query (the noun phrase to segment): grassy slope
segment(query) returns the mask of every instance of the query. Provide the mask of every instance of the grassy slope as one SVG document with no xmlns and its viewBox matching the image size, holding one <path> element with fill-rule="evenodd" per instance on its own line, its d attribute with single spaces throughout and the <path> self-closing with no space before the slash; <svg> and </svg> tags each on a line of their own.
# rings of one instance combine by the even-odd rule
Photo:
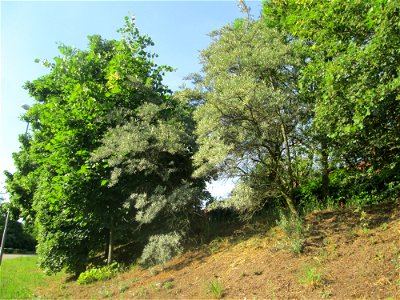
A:
<svg viewBox="0 0 400 300">
<path fill-rule="evenodd" d="M 75 282 L 66 283 L 58 279 L 51 284 L 35 291 L 40 295 L 51 298 L 92 299 L 112 298 L 117 299 L 151 298 L 170 298 L 193 299 L 218 297 L 218 291 L 225 298 L 246 299 L 322 299 L 400 299 L 400 203 L 393 203 L 357 210 L 350 208 L 334 211 L 315 212 L 307 216 L 305 226 L 307 230 L 303 253 L 298 255 L 288 252 L 290 241 L 279 227 L 267 228 L 262 222 L 241 228 L 228 238 L 221 238 L 198 250 L 188 252 L 172 261 L 163 268 L 159 267 L 148 270 L 133 269 L 120 275 L 114 279 L 85 286 L 80 286 Z M 212 281 L 214 290 L 209 287 Z"/>
</svg>

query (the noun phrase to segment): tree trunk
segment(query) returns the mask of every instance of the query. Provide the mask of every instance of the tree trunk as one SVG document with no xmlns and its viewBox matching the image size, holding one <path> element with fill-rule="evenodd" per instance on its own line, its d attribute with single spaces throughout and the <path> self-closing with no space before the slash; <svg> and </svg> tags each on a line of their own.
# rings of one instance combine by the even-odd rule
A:
<svg viewBox="0 0 400 300">
<path fill-rule="evenodd" d="M 113 256 L 113 251 L 114 243 L 113 245 L 114 234 L 114 230 L 113 217 L 111 217 L 110 224 L 109 242 L 108 245 L 108 254 L 107 263 L 109 266 L 112 262 Z"/>
<path fill-rule="evenodd" d="M 327 142 L 326 141 L 324 137 L 321 142 L 321 158 L 322 178 L 322 195 L 324 200 L 328 199 L 329 193 L 329 170 Z"/>
<path fill-rule="evenodd" d="M 295 185 L 295 181 L 293 175 L 291 160 L 291 156 L 290 152 L 289 143 L 285 127 L 283 123 L 281 125 L 282 134 L 284 141 L 286 153 L 286 161 L 287 169 L 289 177 L 289 188 L 290 192 L 292 192 Z"/>
<path fill-rule="evenodd" d="M 284 124 L 283 125 L 283 121 L 281 125 L 282 134 L 286 151 L 286 162 L 289 179 L 288 188 L 289 194 L 285 192 L 281 191 L 281 193 L 285 199 L 288 206 L 293 216 L 298 216 L 298 213 L 295 206 L 292 195 L 293 195 L 293 191 L 295 186 L 295 181 L 293 175 L 292 167 L 292 163 L 290 151 L 288 138 Z"/>
<path fill-rule="evenodd" d="M 287 204 L 292 215 L 298 217 L 298 213 L 294 204 L 292 197 L 281 191 L 281 195 L 285 198 Z"/>
</svg>

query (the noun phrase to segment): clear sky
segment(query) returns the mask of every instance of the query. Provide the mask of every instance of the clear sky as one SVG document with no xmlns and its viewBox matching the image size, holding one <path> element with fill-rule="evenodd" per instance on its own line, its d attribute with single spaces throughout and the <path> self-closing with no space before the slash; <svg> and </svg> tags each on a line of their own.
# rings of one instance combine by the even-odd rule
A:
<svg viewBox="0 0 400 300">
<path fill-rule="evenodd" d="M 58 55 L 57 42 L 83 49 L 87 47 L 87 36 L 97 34 L 107 39 L 119 39 L 118 29 L 124 25 L 124 17 L 132 13 L 136 18 L 136 24 L 142 34 L 148 34 L 156 44 L 151 50 L 159 55 L 158 63 L 170 65 L 178 70 L 166 76 L 165 83 L 175 91 L 183 82 L 182 78 L 191 73 L 200 71 L 198 55 L 200 50 L 205 49 L 211 41 L 207 34 L 231 22 L 236 18 L 242 16 L 236 1 L 102 1 L 0 1 L 1 27 L 0 61 L 1 73 L 0 88 L 1 92 L 0 113 L 0 184 L 2 189 L 4 182 L 3 170 L 8 170 L 12 172 L 15 170 L 11 155 L 19 149 L 18 135 L 25 132 L 26 124 L 18 119 L 23 112 L 22 105 L 34 103 L 22 86 L 26 81 L 33 80 L 46 73 L 48 69 L 33 61 L 38 58 L 51 60 Z M 212 185 L 211 190 L 215 196 L 222 196 L 231 188 L 232 182 Z M 258 18 L 261 7 L 261 1 L 247 1 L 253 15 Z"/>
</svg>

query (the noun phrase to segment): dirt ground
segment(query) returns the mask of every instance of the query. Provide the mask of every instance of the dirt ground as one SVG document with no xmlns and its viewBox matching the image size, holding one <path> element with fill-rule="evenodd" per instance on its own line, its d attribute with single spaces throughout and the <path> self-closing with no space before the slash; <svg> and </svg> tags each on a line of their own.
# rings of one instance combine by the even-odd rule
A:
<svg viewBox="0 0 400 300">
<path fill-rule="evenodd" d="M 283 231 L 278 227 L 263 230 L 262 224 L 253 224 L 252 230 L 256 233 L 251 236 L 244 234 L 250 228 L 244 227 L 237 231 L 233 237 L 215 241 L 197 250 L 190 251 L 176 258 L 162 268 L 158 267 L 148 270 L 132 269 L 111 280 L 80 287 L 76 282 L 66 282 L 38 290 L 38 296 L 49 298 L 98 299 L 206 299 L 221 297 L 225 299 L 400 299 L 400 204 L 398 202 L 360 209 L 346 208 L 334 211 L 325 211 L 315 212 L 307 216 L 305 224 L 306 231 L 303 254 L 295 254 L 289 250 L 290 241 Z M 214 289 L 209 288 L 214 282 Z"/>
</svg>

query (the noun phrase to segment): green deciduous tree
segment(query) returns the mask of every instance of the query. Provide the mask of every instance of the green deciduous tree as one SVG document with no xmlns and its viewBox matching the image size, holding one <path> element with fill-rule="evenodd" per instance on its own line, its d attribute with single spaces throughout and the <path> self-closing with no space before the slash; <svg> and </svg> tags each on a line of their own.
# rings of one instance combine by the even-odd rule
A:
<svg viewBox="0 0 400 300">
<path fill-rule="evenodd" d="M 387 171 L 398 182 L 400 135 L 399 75 L 400 43 L 400 4 L 396 1 L 385 0 L 351 1 L 299 1 L 293 0 L 285 1 L 273 0 L 265 2 L 264 11 L 264 20 L 268 25 L 287 32 L 290 39 L 298 45 L 297 51 L 301 51 L 307 58 L 299 76 L 300 91 L 314 106 L 313 124 L 316 131 L 327 138 L 331 146 L 330 154 L 342 165 L 353 167 L 364 161 L 376 170 L 386 170 L 382 175 Z"/>
<path fill-rule="evenodd" d="M 134 23 L 134 19 L 126 18 L 126 25 L 120 30 L 121 40 L 104 40 L 98 35 L 89 37 L 89 46 L 86 51 L 60 45 L 60 55 L 51 62 L 43 61 L 50 73 L 24 85 L 36 102 L 24 117 L 32 123 L 32 136 L 15 156 L 18 170 L 14 175 L 9 174 L 8 187 L 13 202 L 27 215 L 35 216 L 38 233 L 38 250 L 41 266 L 52 273 L 65 268 L 68 272 L 81 273 L 91 259 L 99 254 L 109 243 L 108 252 L 109 263 L 112 258 L 112 251 L 114 243 L 126 243 L 135 239 L 134 234 L 138 232 L 141 224 L 151 224 L 145 229 L 149 232 L 167 233 L 172 227 L 164 225 L 170 222 L 185 223 L 184 219 L 198 204 L 204 184 L 201 179 L 191 180 L 191 156 L 193 152 L 193 142 L 190 131 L 186 126 L 190 123 L 191 109 L 172 98 L 171 93 L 162 82 L 163 73 L 172 69 L 154 64 L 155 55 L 146 50 L 154 44 L 148 36 L 140 34 Z M 182 236 L 184 226 L 174 227 Z M 141 233 L 141 237 L 148 238 L 150 234 Z"/>
</svg>

